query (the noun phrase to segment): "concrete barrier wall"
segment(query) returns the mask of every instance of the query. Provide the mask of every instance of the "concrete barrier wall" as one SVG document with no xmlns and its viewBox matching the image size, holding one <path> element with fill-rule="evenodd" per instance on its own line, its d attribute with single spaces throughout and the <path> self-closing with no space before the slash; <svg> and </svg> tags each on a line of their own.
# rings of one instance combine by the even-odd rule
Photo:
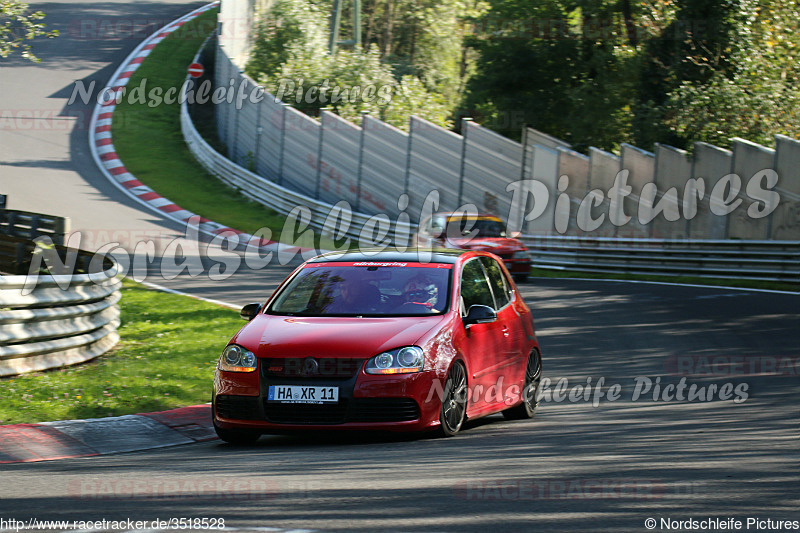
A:
<svg viewBox="0 0 800 533">
<path fill-rule="evenodd" d="M 354 125 L 335 114 L 327 111 L 321 111 L 321 143 L 317 179 L 320 184 L 319 199 L 332 204 L 345 200 L 352 206 L 358 206 L 359 180 L 360 146 L 362 133 L 360 127 Z"/>
<path fill-rule="evenodd" d="M 523 145 L 465 120 L 462 136 L 415 117 L 409 117 L 408 134 L 367 115 L 359 126 L 323 112 L 321 121 L 305 115 L 265 94 L 260 104 L 224 102 L 217 106 L 218 133 L 230 160 L 267 180 L 329 204 L 344 200 L 362 214 L 384 214 L 392 219 L 405 212 L 413 223 L 419 221 L 425 199 L 431 191 L 438 191 L 438 210 L 452 210 L 467 204 L 509 218 L 512 198 L 507 185 L 524 178 L 540 180 L 551 193 L 550 201 L 554 210 L 558 194 L 565 192 L 570 196 L 570 210 L 563 218 L 548 210 L 549 220 L 526 221 L 528 231 L 582 236 L 592 225 L 590 219 L 603 215 L 603 224 L 589 232 L 595 236 L 684 239 L 765 239 L 800 240 L 800 141 L 778 136 L 775 151 L 738 139 L 731 151 L 698 142 L 692 156 L 668 146 L 656 145 L 656 154 L 625 144 L 618 155 L 590 147 L 588 157 L 570 150 L 570 144 L 527 127 Z M 764 203 L 747 195 L 746 183 L 763 164 L 779 173 L 776 212 L 762 220 L 752 220 L 747 209 Z M 727 217 L 713 214 L 709 200 L 717 182 L 730 173 L 742 174 L 741 207 Z M 254 86 L 227 55 L 230 44 L 222 40 L 217 50 L 215 85 L 226 87 L 246 79 L 246 89 Z M 608 195 L 620 170 L 627 170 L 631 195 L 613 205 Z M 639 207 L 646 214 L 659 203 L 666 210 L 647 225 L 639 222 Z M 703 178 L 704 191 L 694 213 L 692 202 L 684 203 L 696 195 L 690 179 Z M 593 200 L 586 195 L 594 189 L 602 203 L 588 210 Z M 560 176 L 568 176 L 566 191 L 558 190 Z M 568 221 L 556 228 L 555 219 Z"/>
<path fill-rule="evenodd" d="M 689 236 L 693 239 L 710 239 L 714 240 L 726 238 L 727 222 L 726 217 L 715 215 L 711 210 L 711 193 L 719 180 L 732 172 L 732 165 L 733 155 L 731 151 L 705 143 L 696 143 L 694 149 L 692 177 L 697 180 L 702 178 L 704 186 L 704 194 L 702 200 L 698 200 L 696 216 L 689 221 Z"/>
<path fill-rule="evenodd" d="M 257 137 L 256 156 L 256 172 L 267 179 L 279 183 L 281 178 L 281 171 L 280 167 L 282 154 L 281 143 L 283 136 L 283 125 L 286 105 L 269 100 L 264 102 L 258 107 L 259 117 L 259 126 L 256 132 Z"/>
<path fill-rule="evenodd" d="M 507 220 L 511 206 L 511 196 L 505 191 L 510 184 L 522 178 L 522 145 L 470 121 L 464 121 L 463 169 L 459 204 L 471 203 L 477 206 L 479 210 L 497 215 Z"/>
<path fill-rule="evenodd" d="M 318 121 L 291 107 L 286 107 L 284 126 L 284 134 L 282 160 L 282 178 L 285 182 L 304 194 L 319 198 L 320 186 L 319 177 L 317 171 L 320 136 L 321 129 Z"/>
<path fill-rule="evenodd" d="M 621 144 L 621 169 L 628 171 L 627 183 L 631 190 L 630 194 L 624 198 L 622 207 L 625 211 L 619 215 L 629 217 L 630 221 L 617 231 L 617 236 L 648 238 L 652 236 L 652 224 L 642 224 L 639 220 L 639 209 L 641 202 L 641 194 L 645 185 L 654 181 L 655 173 L 655 155 L 651 153 L 628 144 Z M 651 206 L 648 201 L 644 206 L 645 210 Z"/>
<path fill-rule="evenodd" d="M 554 216 L 563 219 L 567 219 L 566 230 L 566 235 L 577 235 L 581 232 L 577 224 L 578 207 L 589 191 L 589 183 L 590 161 L 589 157 L 572 150 L 563 148 L 557 148 L 558 157 L 557 186 L 563 180 L 567 187 L 558 190 L 568 195 L 570 199 L 570 203 L 562 202 L 555 207 Z"/>
<path fill-rule="evenodd" d="M 529 127 L 525 127 L 525 134 L 526 142 L 532 145 L 536 145 L 541 146 L 555 150 L 561 148 L 571 150 L 572 148 L 570 144 L 561 140 Z"/>
<path fill-rule="evenodd" d="M 408 206 L 407 202 L 398 207 L 402 197 L 408 190 L 408 196 L 412 197 L 408 183 L 408 152 L 409 136 L 404 132 L 366 114 L 363 118 L 363 133 L 361 151 L 361 186 L 362 196 L 357 211 L 370 214 L 385 213 L 394 215 Z M 416 208 L 408 207 L 409 212 L 418 212 L 424 193 L 418 189 L 413 196 Z"/>
<path fill-rule="evenodd" d="M 439 210 L 455 210 L 458 206 L 463 142 L 461 136 L 417 117 L 411 117 L 409 131 L 407 192 L 410 199 L 409 212 L 419 214 L 425 198 L 433 190 L 439 191 Z"/>
<path fill-rule="evenodd" d="M 682 202 L 687 181 L 685 176 L 690 176 L 692 171 L 692 159 L 686 151 L 666 145 L 657 144 L 655 154 L 655 171 L 654 182 L 657 187 L 654 209 L 660 202 L 663 208 L 652 221 L 652 237 L 662 239 L 685 240 L 688 236 L 688 221 L 683 217 Z"/>
<path fill-rule="evenodd" d="M 533 163 L 530 175 L 525 177 L 543 183 L 546 189 L 548 201 L 543 213 L 525 225 L 526 233 L 533 235 L 553 235 L 557 234 L 554 223 L 558 193 L 558 185 L 560 162 L 560 151 L 543 146 L 535 146 L 533 154 Z M 529 199 L 524 205 L 523 215 L 527 214 L 537 207 Z M 538 202 L 542 198 L 535 197 Z"/>
<path fill-rule="evenodd" d="M 620 170 L 620 159 L 617 155 L 592 147 L 589 151 L 590 164 L 589 187 L 596 195 L 604 195 L 612 189 L 616 177 Z M 579 219 L 580 228 L 591 228 L 597 225 L 589 220 L 589 215 L 593 219 L 603 219 L 598 228 L 591 231 L 602 237 L 612 237 L 616 235 L 617 227 L 614 223 L 619 221 L 621 215 L 622 203 L 612 206 L 608 198 L 604 197 L 600 205 L 586 210 L 585 215 Z"/>
<path fill-rule="evenodd" d="M 755 209 L 759 206 L 751 207 L 759 202 L 748 197 L 746 193 L 746 184 L 764 170 L 773 168 L 775 160 L 775 150 L 751 142 L 740 138 L 733 138 L 733 173 L 738 176 L 742 184 L 737 197 L 743 202 L 732 215 L 727 218 L 727 237 L 732 239 L 755 240 L 769 239 L 771 217 L 755 218 L 748 214 L 751 209 Z M 764 207 L 772 210 L 776 207 L 773 202 L 768 201 Z"/>
<path fill-rule="evenodd" d="M 781 203 L 772 215 L 770 238 L 778 240 L 795 240 L 800 239 L 800 141 L 781 135 L 776 135 L 776 155 L 775 169 L 778 175 L 778 185 L 777 190 L 780 194 Z"/>
</svg>

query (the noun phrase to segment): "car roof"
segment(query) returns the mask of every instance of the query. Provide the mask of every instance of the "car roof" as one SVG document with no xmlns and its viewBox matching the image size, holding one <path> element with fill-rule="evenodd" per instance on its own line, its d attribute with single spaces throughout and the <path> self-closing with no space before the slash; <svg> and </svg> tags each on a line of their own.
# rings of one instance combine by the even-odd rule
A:
<svg viewBox="0 0 800 533">
<path fill-rule="evenodd" d="M 376 262 L 421 262 L 432 263 L 455 264 L 460 256 L 469 253 L 476 253 L 473 251 L 464 249 L 434 248 L 414 248 L 406 251 L 369 249 L 363 250 L 340 252 L 330 252 L 316 257 L 308 261 L 308 263 L 327 262 L 349 262 L 353 261 Z"/>
</svg>

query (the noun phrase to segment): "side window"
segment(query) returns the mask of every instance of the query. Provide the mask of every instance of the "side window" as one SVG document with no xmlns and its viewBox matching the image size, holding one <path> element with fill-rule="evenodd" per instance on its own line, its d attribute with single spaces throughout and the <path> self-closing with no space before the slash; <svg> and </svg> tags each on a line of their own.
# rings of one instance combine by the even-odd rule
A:
<svg viewBox="0 0 800 533">
<path fill-rule="evenodd" d="M 485 273 L 480 261 L 475 258 L 464 265 L 462 273 L 461 289 L 462 313 L 466 313 L 472 305 L 484 305 L 495 308 L 495 304 L 489 284 Z"/>
<path fill-rule="evenodd" d="M 481 261 L 488 275 L 488 278 L 494 294 L 498 309 L 506 305 L 510 300 L 511 294 L 509 286 L 499 264 L 493 259 L 489 257 L 481 257 Z"/>
</svg>

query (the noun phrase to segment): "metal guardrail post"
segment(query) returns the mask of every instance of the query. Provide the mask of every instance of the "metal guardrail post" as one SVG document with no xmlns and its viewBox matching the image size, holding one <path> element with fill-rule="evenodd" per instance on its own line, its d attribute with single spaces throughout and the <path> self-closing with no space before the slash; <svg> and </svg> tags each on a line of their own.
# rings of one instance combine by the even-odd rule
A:
<svg viewBox="0 0 800 533">
<path fill-rule="evenodd" d="M 359 146 L 357 166 L 356 189 L 356 194 L 355 211 L 359 212 L 360 210 L 362 188 L 364 152 L 366 132 L 366 119 L 369 115 L 369 111 L 364 111 L 362 114 L 361 129 L 359 142 Z"/>
<path fill-rule="evenodd" d="M 324 112 L 329 108 L 322 108 L 320 111 L 320 123 L 316 161 L 316 176 L 315 193 L 314 198 L 318 200 L 320 199 L 322 163 L 325 123 Z"/>
<path fill-rule="evenodd" d="M 466 117 L 462 119 L 462 145 L 459 178 L 459 184 L 457 205 L 460 206 L 463 204 L 463 194 L 465 175 L 465 170 L 467 147 L 467 137 L 468 125 L 473 119 Z"/>
<path fill-rule="evenodd" d="M 287 104 L 280 102 L 281 106 L 281 126 L 280 131 L 279 154 L 278 172 L 277 183 L 282 186 L 283 183 L 283 171 L 285 155 L 284 156 L 285 148 L 286 126 Z"/>
<path fill-rule="evenodd" d="M 412 145 L 414 134 L 414 121 L 412 116 L 409 120 L 409 131 L 407 140 L 405 164 L 404 181 L 403 190 L 404 194 L 409 194 L 410 173 L 412 150 Z"/>
</svg>

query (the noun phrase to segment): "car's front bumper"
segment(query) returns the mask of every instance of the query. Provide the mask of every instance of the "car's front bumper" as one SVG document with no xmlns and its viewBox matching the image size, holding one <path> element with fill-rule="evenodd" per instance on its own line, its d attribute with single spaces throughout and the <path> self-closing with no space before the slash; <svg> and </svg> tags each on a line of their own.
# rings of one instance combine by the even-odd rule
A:
<svg viewBox="0 0 800 533">
<path fill-rule="evenodd" d="M 219 428 L 256 430 L 265 433 L 284 433 L 314 430 L 362 430 L 423 431 L 439 425 L 440 397 L 443 381 L 432 371 L 399 375 L 368 375 L 359 370 L 354 376 L 305 378 L 299 377 L 271 376 L 262 370 L 247 374 L 217 371 L 214 382 L 213 405 L 214 422 Z M 332 404 L 309 404 L 269 402 L 268 398 L 269 385 L 312 385 L 325 387 L 338 386 L 339 402 Z"/>
</svg>

